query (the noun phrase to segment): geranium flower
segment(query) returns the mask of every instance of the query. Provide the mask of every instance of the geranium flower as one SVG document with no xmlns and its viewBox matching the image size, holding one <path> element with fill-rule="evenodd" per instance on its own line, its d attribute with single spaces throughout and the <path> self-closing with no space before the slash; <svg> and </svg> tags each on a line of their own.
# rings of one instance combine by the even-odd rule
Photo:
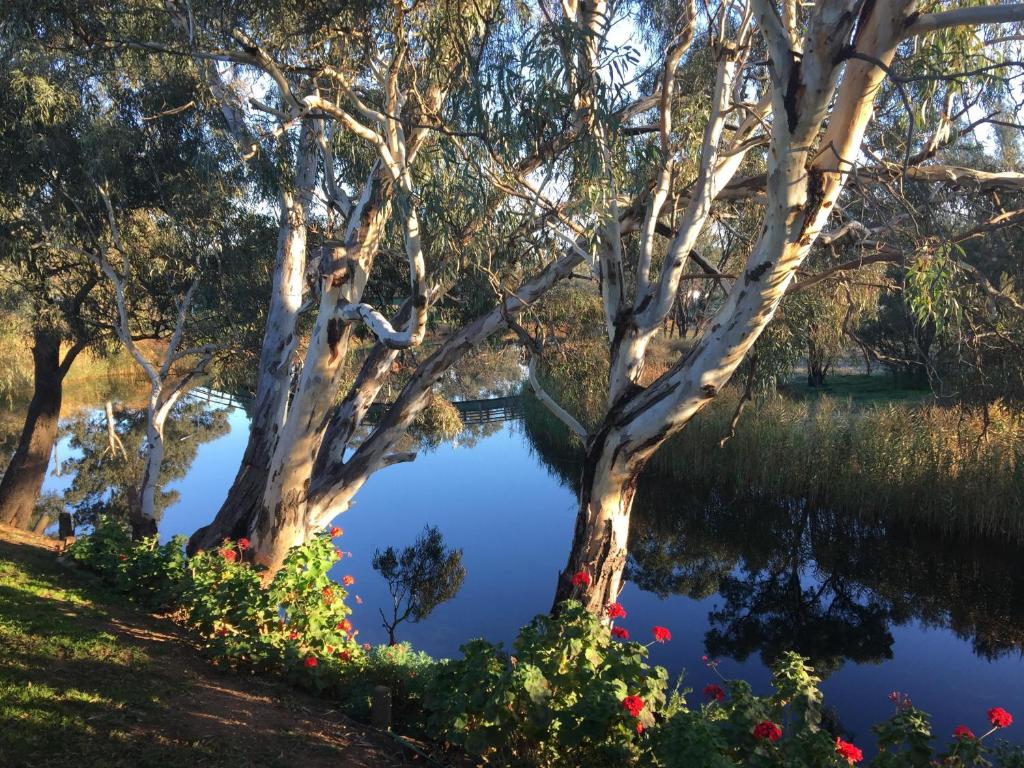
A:
<svg viewBox="0 0 1024 768">
<path fill-rule="evenodd" d="M 291 631 L 290 631 L 288 636 L 290 640 L 296 640 L 299 638 L 299 634 L 297 631 L 293 630 Z"/>
<path fill-rule="evenodd" d="M 954 738 L 972 740 L 976 738 L 971 729 L 964 725 L 959 725 L 954 729 L 953 734 Z"/>
<path fill-rule="evenodd" d="M 333 654 L 334 650 L 333 646 L 329 645 L 327 645 L 325 649 L 328 655 Z"/>
<path fill-rule="evenodd" d="M 659 643 L 664 643 L 670 641 L 672 638 L 671 632 L 666 628 L 658 626 L 652 628 L 655 641 Z"/>
<path fill-rule="evenodd" d="M 342 577 L 342 582 L 345 587 L 350 586 L 355 583 L 354 577 L 350 575 L 346 575 Z"/>
<path fill-rule="evenodd" d="M 642 722 L 638 721 L 636 724 L 636 730 L 637 734 L 642 734 L 644 730 L 644 726 Z"/>
<path fill-rule="evenodd" d="M 762 740 L 767 740 L 773 743 L 777 741 L 781 738 L 782 734 L 781 728 L 776 724 L 770 721 L 765 720 L 757 724 L 753 729 L 752 734 L 755 739 Z"/>
<path fill-rule="evenodd" d="M 304 662 L 305 668 L 315 668 L 318 664 L 318 659 L 314 656 L 310 655 L 305 658 Z"/>
<path fill-rule="evenodd" d="M 861 750 L 851 743 L 845 741 L 838 737 L 836 739 L 836 752 L 842 757 L 846 758 L 850 765 L 859 762 L 863 759 L 863 754 Z"/>
<path fill-rule="evenodd" d="M 248 550 L 251 545 L 250 539 L 243 537 L 238 539 L 237 544 L 239 550 L 244 551 Z"/>
<path fill-rule="evenodd" d="M 997 728 L 1004 728 L 1010 726 L 1013 721 L 1012 715 L 1007 711 L 1000 707 L 994 707 L 988 711 L 988 718 L 992 725 Z"/>
<path fill-rule="evenodd" d="M 347 662 L 351 660 L 351 653 L 347 650 L 343 650 L 339 652 L 339 657 L 342 661 Z"/>
<path fill-rule="evenodd" d="M 343 530 L 339 527 L 334 526 L 330 530 L 330 535 L 333 539 L 339 537 L 343 535 Z"/>
<path fill-rule="evenodd" d="M 607 605 L 605 609 L 609 619 L 624 618 L 628 615 L 622 606 L 622 605 L 616 602 L 612 602 Z"/>
<path fill-rule="evenodd" d="M 724 700 L 725 696 L 725 691 L 719 684 L 711 683 L 704 687 L 702 691 L 702 694 L 705 699 L 709 701 L 714 700 L 720 702 Z"/>
<path fill-rule="evenodd" d="M 571 582 L 574 587 L 588 587 L 591 583 L 591 578 L 589 574 L 584 571 L 580 571 L 573 576 Z"/>
<path fill-rule="evenodd" d="M 640 713 L 645 708 L 645 703 L 641 697 L 634 695 L 630 695 L 622 698 L 622 707 L 633 717 L 639 717 Z"/>
<path fill-rule="evenodd" d="M 343 558 L 343 554 L 341 550 L 335 549 L 334 553 L 335 559 L 339 560 Z"/>
<path fill-rule="evenodd" d="M 622 627 L 614 627 L 611 631 L 612 635 L 620 639 L 625 640 L 629 640 L 629 634 L 628 630 Z"/>
<path fill-rule="evenodd" d="M 238 556 L 237 552 L 233 549 L 225 548 L 220 549 L 220 554 L 225 561 L 231 562 L 235 562 Z"/>
<path fill-rule="evenodd" d="M 344 632 L 349 632 L 353 628 L 351 623 L 348 619 L 344 619 L 337 623 L 337 629 Z"/>
</svg>

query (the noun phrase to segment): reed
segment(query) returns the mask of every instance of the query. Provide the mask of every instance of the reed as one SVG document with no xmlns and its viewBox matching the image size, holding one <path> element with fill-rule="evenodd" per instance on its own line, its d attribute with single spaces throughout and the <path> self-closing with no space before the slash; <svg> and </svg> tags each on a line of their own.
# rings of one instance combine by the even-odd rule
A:
<svg viewBox="0 0 1024 768">
<path fill-rule="evenodd" d="M 856 404 L 849 398 L 794 399 L 780 393 L 749 404 L 732 438 L 723 443 L 740 394 L 730 387 L 657 452 L 644 471 L 695 490 L 712 490 L 734 497 L 802 498 L 817 506 L 877 521 L 924 526 L 942 535 L 1024 542 L 1024 413 L 997 401 L 985 410 L 959 405 L 906 402 Z M 545 385 L 588 424 L 593 424 L 599 404 L 573 380 L 564 388 L 551 376 Z M 530 433 L 549 440 L 560 433 L 568 449 L 570 437 L 554 419 L 544 416 L 540 403 L 526 409 Z"/>
</svg>

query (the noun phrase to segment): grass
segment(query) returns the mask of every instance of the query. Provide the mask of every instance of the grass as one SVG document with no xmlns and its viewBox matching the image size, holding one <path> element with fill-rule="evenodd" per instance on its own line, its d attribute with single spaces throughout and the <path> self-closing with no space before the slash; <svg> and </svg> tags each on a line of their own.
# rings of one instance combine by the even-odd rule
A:
<svg viewBox="0 0 1024 768">
<path fill-rule="evenodd" d="M 154 619 L 132 609 L 88 575 L 57 563 L 54 551 L 39 538 L 0 525 L 0 766 L 7 768 L 124 768 L 182 766 L 336 766 L 396 765 L 376 740 L 326 709 L 326 705 L 280 684 L 219 672 L 202 661 L 168 621 Z"/>
<path fill-rule="evenodd" d="M 841 374 L 827 376 L 824 386 L 812 388 L 807 385 L 805 376 L 785 385 L 786 394 L 797 398 L 812 399 L 827 397 L 839 400 L 849 400 L 856 406 L 891 404 L 896 403 L 921 404 L 931 399 L 932 395 L 929 389 L 915 389 L 898 387 L 890 375 Z"/>
<path fill-rule="evenodd" d="M 645 472 L 700 491 L 713 489 L 728 496 L 773 499 L 802 498 L 815 505 L 873 520 L 895 520 L 908 525 L 924 525 L 937 534 L 1024 543 L 1024 517 L 1019 506 L 1024 494 L 1024 412 L 997 402 L 989 406 L 987 417 L 980 409 L 936 404 L 922 391 L 896 389 L 888 376 L 835 376 L 823 391 L 797 386 L 748 404 L 734 436 L 722 445 L 740 394 L 734 386 L 724 391 L 679 433 L 668 440 L 650 460 Z M 592 428 L 600 413 L 602 393 L 591 376 L 566 374 L 556 367 L 547 381 L 548 390 Z M 526 410 L 530 431 L 548 439 L 568 440 L 564 428 L 539 405 Z"/>
</svg>

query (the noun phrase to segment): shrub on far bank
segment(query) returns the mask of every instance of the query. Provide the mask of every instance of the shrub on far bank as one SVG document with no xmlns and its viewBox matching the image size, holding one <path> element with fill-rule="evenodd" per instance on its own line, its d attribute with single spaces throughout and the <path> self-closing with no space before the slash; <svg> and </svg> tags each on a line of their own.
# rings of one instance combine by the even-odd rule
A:
<svg viewBox="0 0 1024 768">
<path fill-rule="evenodd" d="M 186 560 L 180 538 L 159 546 L 154 539 L 132 542 L 124 525 L 104 518 L 92 534 L 77 541 L 70 552 L 75 561 L 101 574 L 108 583 L 145 605 L 175 608 L 216 663 L 280 674 L 337 702 L 352 716 L 368 720 L 374 688 L 381 684 L 392 690 L 396 728 L 432 739 L 438 750 L 455 749 L 487 764 L 531 768 L 621 768 L 633 765 L 660 768 L 840 768 L 863 763 L 862 745 L 849 742 L 823 716 L 823 698 L 815 672 L 798 654 L 786 654 L 774 668 L 772 694 L 758 697 L 744 681 L 723 680 L 694 696 L 690 690 L 670 689 L 666 670 L 647 664 L 648 645 L 671 641 L 671 631 L 656 626 L 639 642 L 640 631 L 602 620 L 627 620 L 626 607 L 612 603 L 601 618 L 588 614 L 575 599 L 563 603 L 557 617 L 541 615 L 520 631 L 510 653 L 481 639 L 467 643 L 459 659 L 437 661 L 404 645 L 373 647 L 359 644 L 349 618 L 345 586 L 329 580 L 327 572 L 341 555 L 332 543 L 339 530 L 320 534 L 289 554 L 281 571 L 265 586 L 261 571 L 243 560 L 249 544 L 244 538 Z M 875 728 L 879 753 L 867 764 L 879 768 L 981 767 L 1024 768 L 1024 749 L 1003 743 L 991 744 L 993 734 L 1012 725 L 1012 715 L 996 706 L 987 713 L 990 726 L 978 736 L 965 724 L 948 738 L 934 738 L 927 715 L 899 697 L 895 716 Z"/>
</svg>

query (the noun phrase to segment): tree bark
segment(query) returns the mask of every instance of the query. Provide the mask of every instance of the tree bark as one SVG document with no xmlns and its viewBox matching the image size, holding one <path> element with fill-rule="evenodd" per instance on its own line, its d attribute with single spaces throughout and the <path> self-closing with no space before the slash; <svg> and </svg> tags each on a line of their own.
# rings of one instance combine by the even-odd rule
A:
<svg viewBox="0 0 1024 768">
<path fill-rule="evenodd" d="M 63 372 L 60 361 L 60 335 L 47 331 L 35 331 L 32 351 L 34 366 L 34 389 L 18 445 L 0 484 L 0 522 L 22 528 L 28 525 L 41 490 L 57 435 L 62 395 Z"/>
<path fill-rule="evenodd" d="M 195 532 L 190 539 L 187 550 L 190 554 L 217 546 L 225 538 L 234 539 L 249 535 L 255 526 L 265 489 L 275 439 L 285 423 L 291 379 L 291 364 L 297 342 L 297 324 L 304 291 L 307 254 L 307 219 L 312 204 L 317 166 L 317 158 L 314 131 L 305 123 L 300 134 L 294 192 L 282 188 L 279 233 L 270 304 L 257 375 L 257 387 L 248 440 L 241 464 L 226 498 L 213 521 Z"/>
<path fill-rule="evenodd" d="M 592 613 L 601 614 L 607 604 L 616 601 L 622 588 L 627 555 L 629 524 L 638 476 L 647 458 L 631 457 L 622 450 L 623 436 L 610 426 L 606 418 L 605 426 L 588 443 L 580 485 L 580 498 L 571 551 L 565 570 L 560 574 L 552 610 L 557 612 L 562 601 L 575 597 Z M 573 576 L 582 571 L 590 577 L 590 585 L 585 589 L 576 588 L 572 582 Z"/>
</svg>

